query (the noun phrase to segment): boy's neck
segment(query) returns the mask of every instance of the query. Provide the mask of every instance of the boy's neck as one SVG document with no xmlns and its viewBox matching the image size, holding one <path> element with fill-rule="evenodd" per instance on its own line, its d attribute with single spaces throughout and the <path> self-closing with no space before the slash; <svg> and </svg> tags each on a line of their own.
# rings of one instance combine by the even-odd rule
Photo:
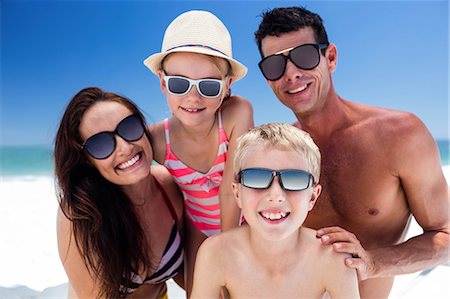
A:
<svg viewBox="0 0 450 299">
<path fill-rule="evenodd" d="M 283 239 L 279 240 L 269 240 L 264 238 L 257 232 L 253 231 L 249 228 L 249 239 L 250 245 L 253 251 L 259 260 L 267 262 L 272 265 L 276 260 L 276 264 L 285 259 L 281 258 L 295 252 L 298 256 L 300 244 L 300 238 L 301 228 L 300 228 L 289 236 Z"/>
</svg>

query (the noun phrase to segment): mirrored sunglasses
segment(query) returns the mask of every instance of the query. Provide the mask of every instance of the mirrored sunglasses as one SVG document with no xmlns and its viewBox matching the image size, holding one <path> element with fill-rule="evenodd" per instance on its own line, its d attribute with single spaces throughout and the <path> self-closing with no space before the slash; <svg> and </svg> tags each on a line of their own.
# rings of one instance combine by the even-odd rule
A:
<svg viewBox="0 0 450 299">
<path fill-rule="evenodd" d="M 274 170 L 262 168 L 250 168 L 239 171 L 237 178 L 237 181 L 246 187 L 254 189 L 266 189 L 270 187 L 273 181 L 275 176 L 278 176 L 279 183 L 282 189 L 289 191 L 301 191 L 313 186 L 314 179 L 311 173 L 301 170 L 292 169 L 280 170 Z"/>
<path fill-rule="evenodd" d="M 223 86 L 224 81 L 216 79 L 200 79 L 196 80 L 180 76 L 170 76 L 164 75 L 163 78 L 166 84 L 167 89 L 169 93 L 174 95 L 181 96 L 187 94 L 191 89 L 193 85 L 195 85 L 200 95 L 206 98 L 216 98 L 221 94 Z"/>
<path fill-rule="evenodd" d="M 328 44 L 304 44 L 299 46 L 281 51 L 262 59 L 258 64 L 261 71 L 265 78 L 270 81 L 275 81 L 281 78 L 285 71 L 288 59 L 299 68 L 305 70 L 310 70 L 315 68 L 320 62 L 320 50 L 328 48 Z M 288 51 L 288 55 L 284 55 L 282 54 Z"/>
<path fill-rule="evenodd" d="M 131 142 L 139 140 L 143 135 L 145 130 L 144 125 L 141 118 L 138 114 L 133 114 L 121 120 L 114 131 L 103 131 L 96 134 L 90 137 L 83 143 L 82 148 L 87 151 L 89 155 L 96 159 L 105 159 L 109 157 L 114 151 L 116 147 L 115 135 L 119 136 L 127 142 Z"/>
</svg>

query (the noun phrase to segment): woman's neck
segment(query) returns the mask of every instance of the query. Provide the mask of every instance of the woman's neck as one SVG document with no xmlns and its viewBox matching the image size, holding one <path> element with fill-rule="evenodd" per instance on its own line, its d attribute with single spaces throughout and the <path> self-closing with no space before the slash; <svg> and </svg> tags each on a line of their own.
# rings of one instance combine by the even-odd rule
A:
<svg viewBox="0 0 450 299">
<path fill-rule="evenodd" d="M 124 192 L 128 197 L 134 206 L 142 206 L 146 204 L 152 193 L 155 189 L 156 186 L 154 180 L 154 178 L 150 173 L 146 178 L 135 184 L 131 185 L 126 185 L 121 187 Z"/>
</svg>

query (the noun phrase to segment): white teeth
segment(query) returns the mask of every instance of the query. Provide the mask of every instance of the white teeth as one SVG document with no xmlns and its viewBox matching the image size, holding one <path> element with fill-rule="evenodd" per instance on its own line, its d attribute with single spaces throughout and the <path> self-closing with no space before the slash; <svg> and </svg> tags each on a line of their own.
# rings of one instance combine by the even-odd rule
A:
<svg viewBox="0 0 450 299">
<path fill-rule="evenodd" d="M 272 220 L 278 220 L 282 218 L 286 217 L 287 213 L 286 212 L 272 213 L 266 212 L 262 212 L 261 214 L 264 218 Z"/>
<path fill-rule="evenodd" d="M 299 87 L 299 88 L 291 90 L 290 90 L 287 92 L 291 94 L 295 93 L 300 92 L 306 89 L 307 88 L 307 84 L 304 85 Z"/>
<path fill-rule="evenodd" d="M 127 168 L 133 165 L 140 159 L 140 155 L 138 154 L 129 160 L 125 162 L 118 165 L 118 168 L 122 170 Z"/>
<path fill-rule="evenodd" d="M 198 109 L 184 108 L 183 109 L 189 112 L 196 112 L 200 110 Z"/>
</svg>

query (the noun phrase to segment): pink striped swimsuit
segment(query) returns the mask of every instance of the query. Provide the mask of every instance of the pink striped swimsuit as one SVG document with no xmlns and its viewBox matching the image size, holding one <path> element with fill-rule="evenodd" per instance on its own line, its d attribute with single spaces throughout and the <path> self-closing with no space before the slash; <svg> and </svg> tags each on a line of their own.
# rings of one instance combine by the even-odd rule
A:
<svg viewBox="0 0 450 299">
<path fill-rule="evenodd" d="M 166 154 L 164 164 L 171 174 L 182 192 L 184 199 L 186 216 L 194 225 L 199 230 L 209 237 L 220 232 L 220 216 L 219 193 L 220 184 L 222 180 L 223 172 L 227 155 L 227 150 L 229 141 L 223 128 L 220 110 L 218 112 L 219 136 L 219 147 L 216 159 L 212 167 L 207 173 L 201 173 L 187 166 L 171 151 L 169 134 L 168 119 L 164 120 L 165 135 L 166 143 Z"/>
</svg>

